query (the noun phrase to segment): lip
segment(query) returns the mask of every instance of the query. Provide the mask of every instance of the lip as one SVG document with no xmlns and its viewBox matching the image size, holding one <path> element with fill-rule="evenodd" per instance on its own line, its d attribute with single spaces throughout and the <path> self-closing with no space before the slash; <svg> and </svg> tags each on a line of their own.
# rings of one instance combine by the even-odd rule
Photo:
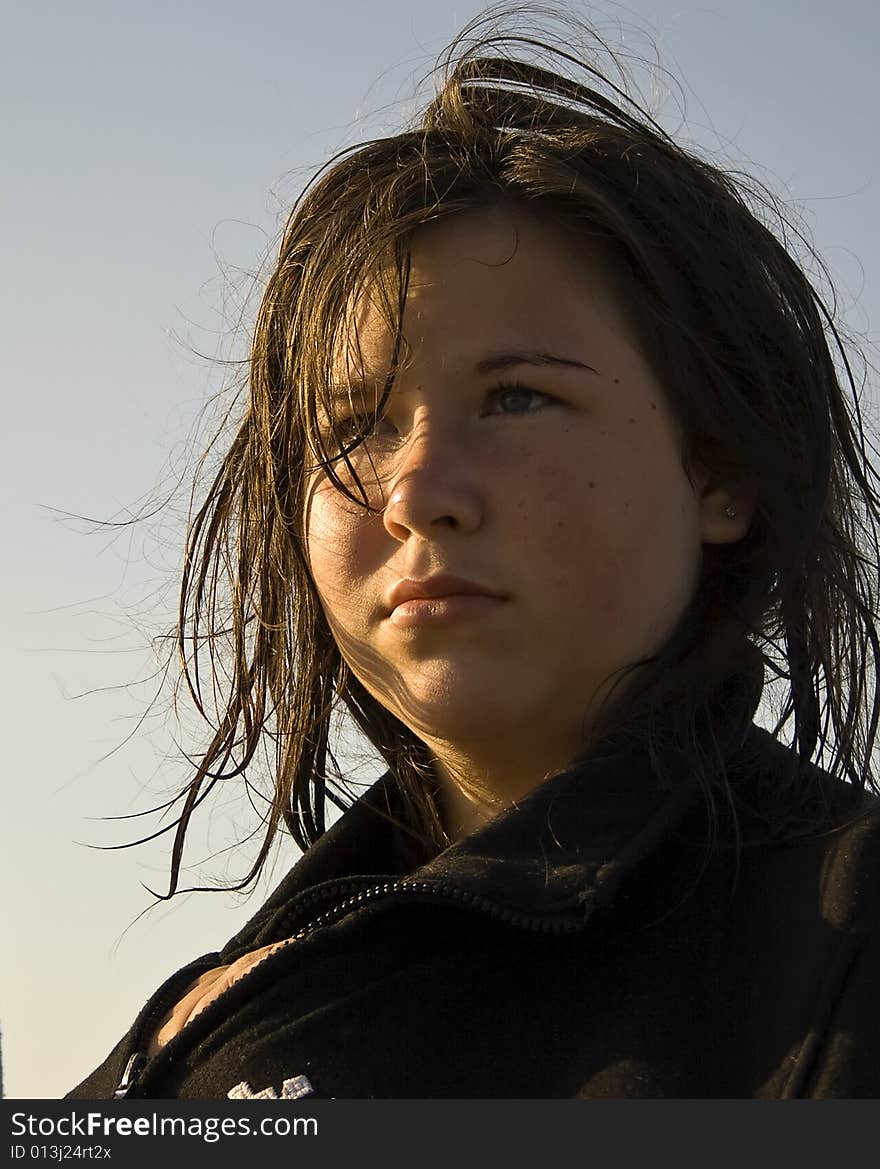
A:
<svg viewBox="0 0 880 1169">
<path fill-rule="evenodd" d="M 498 600 L 503 599 L 503 595 L 485 585 L 449 574 L 441 573 L 419 580 L 405 578 L 398 582 L 390 592 L 387 599 L 388 612 L 390 616 L 397 607 L 411 601 L 423 601 L 461 597 L 477 597 L 492 598 Z"/>
<path fill-rule="evenodd" d="M 464 624 L 475 621 L 482 623 L 487 616 L 504 604 L 504 600 L 496 595 L 489 595 L 484 593 L 446 595 L 430 598 L 415 598 L 402 602 L 394 608 L 387 619 L 390 624 L 400 629 L 435 628 Z"/>
<path fill-rule="evenodd" d="M 400 628 L 435 627 L 482 619 L 506 599 L 505 595 L 481 583 L 446 573 L 439 573 L 419 580 L 405 578 L 397 583 L 387 597 L 387 618 L 391 624 Z"/>
</svg>

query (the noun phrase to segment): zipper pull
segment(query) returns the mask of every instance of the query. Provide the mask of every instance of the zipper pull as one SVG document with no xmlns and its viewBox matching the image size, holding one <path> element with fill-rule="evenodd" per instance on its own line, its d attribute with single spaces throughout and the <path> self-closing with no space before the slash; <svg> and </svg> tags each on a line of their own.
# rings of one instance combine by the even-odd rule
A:
<svg viewBox="0 0 880 1169">
<path fill-rule="evenodd" d="M 124 1099 L 130 1095 L 147 1061 L 145 1056 L 139 1052 L 135 1052 L 129 1059 L 125 1067 L 122 1078 L 114 1093 L 113 1099 Z"/>
</svg>

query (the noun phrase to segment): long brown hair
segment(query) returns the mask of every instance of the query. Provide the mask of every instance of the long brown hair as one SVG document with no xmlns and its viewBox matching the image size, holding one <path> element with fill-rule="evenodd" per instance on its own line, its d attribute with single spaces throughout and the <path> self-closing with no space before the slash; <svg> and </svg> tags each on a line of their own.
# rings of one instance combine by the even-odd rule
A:
<svg viewBox="0 0 880 1169">
<path fill-rule="evenodd" d="M 880 700 L 866 696 L 868 649 L 876 671 L 877 502 L 847 347 L 823 300 L 779 237 L 800 234 L 769 192 L 680 148 L 596 63 L 605 43 L 574 16 L 541 6 L 515 5 L 486 11 L 463 30 L 441 56 L 434 100 L 400 133 L 352 146 L 333 158 L 309 182 L 289 215 L 256 321 L 249 362 L 247 398 L 231 445 L 192 520 L 186 547 L 177 636 L 184 680 L 205 719 L 204 680 L 210 678 L 218 714 L 211 739 L 185 791 L 172 853 L 169 897 L 176 892 L 184 839 L 192 813 L 222 777 L 246 776 L 259 747 L 274 744 L 274 784 L 258 857 L 236 889 L 253 882 L 284 825 L 302 850 L 326 831 L 326 804 L 351 802 L 330 747 L 331 715 L 341 707 L 383 758 L 406 797 L 409 829 L 431 848 L 445 843 L 425 744 L 366 692 L 339 655 L 309 575 L 301 521 L 307 469 L 321 464 L 338 489 L 367 505 L 348 459 L 354 440 L 329 439 L 319 423 L 330 361 L 353 298 L 393 259 L 386 309 L 399 341 L 412 233 L 426 223 L 476 207 L 504 205 L 551 220 L 571 232 L 600 233 L 614 250 L 641 339 L 682 430 L 684 470 L 754 485 L 758 502 L 748 535 L 732 545 L 706 546 L 698 591 L 663 650 L 642 663 L 637 685 L 599 721 L 597 737 L 646 740 L 659 765 L 670 747 L 685 753 L 710 802 L 725 792 L 724 745 L 708 752 L 701 728 L 712 724 L 712 704 L 729 703 L 732 678 L 751 718 L 769 669 L 789 686 L 775 734 L 794 713 L 796 745 L 781 801 L 793 823 L 807 815 L 800 763 L 827 743 L 829 716 L 836 742 L 831 771 L 866 789 L 878 790 L 870 765 Z M 533 30 L 549 10 L 568 30 L 558 41 L 515 31 L 518 16 Z M 861 543 L 862 510 L 874 538 Z M 395 376 L 396 352 L 380 410 Z"/>
</svg>

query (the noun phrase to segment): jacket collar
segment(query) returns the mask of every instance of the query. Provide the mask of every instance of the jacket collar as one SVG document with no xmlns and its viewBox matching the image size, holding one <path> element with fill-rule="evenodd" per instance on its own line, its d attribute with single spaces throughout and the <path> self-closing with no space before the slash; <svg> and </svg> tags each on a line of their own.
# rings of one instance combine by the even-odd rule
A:
<svg viewBox="0 0 880 1169">
<path fill-rule="evenodd" d="M 532 915 L 575 914 L 582 919 L 597 905 L 610 903 L 627 874 L 681 824 L 696 805 L 696 820 L 705 823 L 699 784 L 683 762 L 667 761 L 664 784 L 658 777 L 644 748 L 611 748 L 571 764 L 480 828 L 432 857 L 423 853 L 403 826 L 403 798 L 390 772 L 384 775 L 307 851 L 256 916 L 224 949 L 224 960 L 253 947 L 289 935 L 291 918 L 302 895 L 342 882 L 374 877 L 376 885 L 405 881 L 456 887 L 472 899 L 483 898 L 514 913 Z M 729 778 L 753 775 L 756 760 L 772 766 L 779 743 L 750 720 L 737 737 L 728 768 Z"/>
<path fill-rule="evenodd" d="M 624 751 L 583 760 L 560 772 L 479 829 L 453 844 L 417 870 L 414 879 L 464 886 L 473 894 L 520 912 L 539 915 L 580 908 L 612 898 L 621 877 L 679 821 L 696 797 L 698 788 L 684 769 L 674 769 L 666 786 L 662 786 L 644 753 Z"/>
<path fill-rule="evenodd" d="M 432 857 L 407 831 L 403 794 L 391 773 L 386 773 L 361 796 L 302 857 L 257 914 L 221 951 L 225 962 L 257 946 L 292 935 L 292 924 L 321 891 L 341 902 L 346 898 L 338 883 L 394 885 L 404 880 L 455 889 L 472 899 L 483 898 L 509 910 L 531 915 L 575 913 L 585 917 L 593 905 L 610 903 L 625 876 L 683 821 L 687 812 L 702 801 L 698 783 L 684 758 L 663 754 L 663 777 L 657 775 L 645 743 L 611 737 L 477 830 Z M 726 675 L 707 692 L 707 706 L 715 741 L 727 764 L 729 785 L 735 790 L 750 787 L 756 774 L 778 766 L 778 754 L 787 750 L 753 721 L 763 687 L 763 658 L 751 645 L 749 664 Z M 694 821 L 684 831 L 696 844 L 705 843 L 705 810 L 696 808 L 696 837 L 690 837 Z"/>
</svg>

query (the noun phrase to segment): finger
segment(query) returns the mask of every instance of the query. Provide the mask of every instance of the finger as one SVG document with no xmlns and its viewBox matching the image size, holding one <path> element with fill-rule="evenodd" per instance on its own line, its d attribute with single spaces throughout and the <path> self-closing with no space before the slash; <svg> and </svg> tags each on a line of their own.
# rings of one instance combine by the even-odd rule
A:
<svg viewBox="0 0 880 1169">
<path fill-rule="evenodd" d="M 221 979 L 228 967 L 217 967 L 203 974 L 193 983 L 185 994 L 161 1020 L 147 1049 L 147 1055 L 153 1055 L 171 1039 L 185 1024 L 193 1007 L 205 993 Z"/>
<path fill-rule="evenodd" d="M 204 993 L 192 1004 L 184 1025 L 193 1019 L 234 984 L 243 978 L 270 955 L 287 944 L 287 939 L 260 948 L 244 955 L 228 967 L 222 968 L 223 976 L 204 989 Z"/>
</svg>

